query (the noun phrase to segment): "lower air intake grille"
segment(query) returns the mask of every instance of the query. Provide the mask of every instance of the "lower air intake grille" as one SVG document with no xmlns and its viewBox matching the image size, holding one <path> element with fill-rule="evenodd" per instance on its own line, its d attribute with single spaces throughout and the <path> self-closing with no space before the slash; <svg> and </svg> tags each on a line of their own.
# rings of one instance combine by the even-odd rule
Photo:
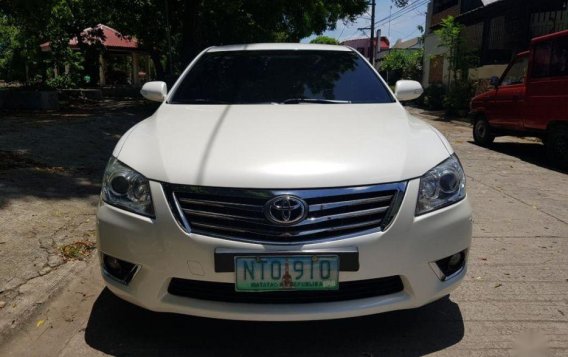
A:
<svg viewBox="0 0 568 357">
<path fill-rule="evenodd" d="M 396 214 L 406 188 L 406 182 L 376 185 L 325 189 L 304 189 L 282 190 L 220 188 L 163 184 L 173 211 L 181 225 L 187 230 L 198 234 L 229 239 L 281 244 L 303 242 L 371 233 L 384 229 Z M 291 220 L 287 222 L 279 222 L 267 212 L 274 204 L 276 208 L 274 212 L 280 219 Z M 289 201 L 281 201 L 282 196 Z M 293 209 L 286 212 L 286 208 Z"/>
<path fill-rule="evenodd" d="M 376 279 L 345 282 L 339 282 L 339 290 L 327 291 L 286 291 L 254 293 L 236 292 L 233 283 L 220 283 L 172 278 L 167 292 L 174 295 L 203 300 L 239 303 L 274 304 L 313 303 L 353 300 L 394 294 L 403 290 L 403 284 L 399 275 Z"/>
</svg>

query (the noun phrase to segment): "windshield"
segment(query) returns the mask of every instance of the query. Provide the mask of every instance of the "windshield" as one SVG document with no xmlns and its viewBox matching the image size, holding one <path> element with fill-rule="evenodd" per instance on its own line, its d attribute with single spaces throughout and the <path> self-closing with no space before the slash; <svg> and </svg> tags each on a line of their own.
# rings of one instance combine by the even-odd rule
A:
<svg viewBox="0 0 568 357">
<path fill-rule="evenodd" d="M 362 58 L 355 53 L 345 51 L 274 50 L 270 51 L 232 51 L 205 53 L 181 80 L 169 103 L 174 104 L 248 104 L 277 103 L 288 104 L 311 103 L 335 104 L 340 103 L 390 103 L 395 101 L 376 74 Z"/>
<path fill-rule="evenodd" d="M 520 58 L 517 58 L 515 62 L 504 75 L 501 84 L 503 86 L 505 86 L 524 83 L 526 77 L 528 65 L 528 56 L 524 56 Z"/>
</svg>

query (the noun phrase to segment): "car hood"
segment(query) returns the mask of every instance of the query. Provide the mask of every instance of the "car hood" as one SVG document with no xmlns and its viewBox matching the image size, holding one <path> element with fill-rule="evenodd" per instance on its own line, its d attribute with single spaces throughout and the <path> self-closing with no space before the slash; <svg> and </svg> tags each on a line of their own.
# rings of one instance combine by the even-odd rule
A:
<svg viewBox="0 0 568 357">
<path fill-rule="evenodd" d="M 139 123 L 118 144 L 114 154 L 121 161 L 153 180 L 179 184 L 225 187 L 268 188 L 305 188 L 350 186 L 401 181 L 420 176 L 449 156 L 451 149 L 444 138 L 432 127 L 408 114 L 399 103 L 386 104 L 309 104 L 281 105 L 179 105 L 163 104 L 153 116 Z"/>
<path fill-rule="evenodd" d="M 472 102 L 478 102 L 491 97 L 495 95 L 495 89 L 490 89 L 485 92 L 481 93 L 476 96 L 472 98 Z"/>
</svg>

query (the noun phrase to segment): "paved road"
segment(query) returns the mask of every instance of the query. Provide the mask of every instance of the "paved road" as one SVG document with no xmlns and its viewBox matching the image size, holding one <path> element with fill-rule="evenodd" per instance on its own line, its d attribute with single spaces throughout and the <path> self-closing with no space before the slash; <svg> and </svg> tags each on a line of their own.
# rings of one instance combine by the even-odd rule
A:
<svg viewBox="0 0 568 357">
<path fill-rule="evenodd" d="M 85 267 L 77 266 L 69 273 L 77 275 L 57 297 L 42 306 L 37 315 L 0 348 L 0 355 L 142 355 L 214 355 L 259 356 L 274 355 L 369 356 L 392 355 L 489 356 L 566 356 L 568 350 L 568 175 L 547 168 L 541 144 L 523 139 L 500 138 L 492 151 L 471 144 L 470 128 L 466 124 L 436 121 L 432 117 L 416 112 L 428 120 L 448 137 L 464 164 L 468 178 L 468 191 L 474 207 L 474 237 L 470 260 L 470 269 L 466 280 L 449 298 L 416 310 L 395 312 L 369 317 L 333 321 L 294 323 L 249 323 L 213 320 L 149 312 L 123 302 L 104 289 L 94 259 L 90 260 Z"/>
</svg>

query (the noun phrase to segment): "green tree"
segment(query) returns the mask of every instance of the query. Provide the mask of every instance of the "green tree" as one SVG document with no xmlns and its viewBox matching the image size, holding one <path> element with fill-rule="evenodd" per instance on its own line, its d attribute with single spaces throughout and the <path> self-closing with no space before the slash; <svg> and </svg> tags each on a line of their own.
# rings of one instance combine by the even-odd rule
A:
<svg viewBox="0 0 568 357">
<path fill-rule="evenodd" d="M 435 30 L 435 34 L 440 38 L 440 44 L 439 46 L 447 49 L 445 56 L 448 62 L 448 76 L 450 83 L 460 81 L 466 80 L 468 75 L 468 70 L 472 67 L 476 65 L 479 59 L 477 55 L 470 51 L 463 37 L 463 32 L 464 26 L 457 22 L 453 16 L 448 16 L 442 20 L 439 29 Z"/>
<path fill-rule="evenodd" d="M 467 109 L 471 98 L 474 92 L 474 88 L 468 77 L 469 73 L 469 69 L 476 65 L 479 59 L 477 55 L 469 50 L 465 41 L 462 35 L 464 27 L 451 16 L 442 20 L 440 28 L 435 31 L 440 40 L 440 47 L 447 49 L 445 56 L 448 63 L 448 81 L 449 81 L 447 94 L 444 99 L 445 106 L 448 112 L 452 113 Z"/>
<path fill-rule="evenodd" d="M 93 44 L 86 42 L 82 29 L 104 23 L 116 28 L 126 35 L 136 36 L 144 47 L 150 50 L 158 72 L 162 75 L 167 53 L 172 50 L 174 69 L 179 72 L 195 55 L 205 48 L 214 45 L 259 42 L 297 42 L 313 33 L 320 34 L 326 30 L 333 29 L 339 20 L 352 21 L 359 15 L 365 12 L 368 6 L 367 0 L 300 0 L 296 1 L 280 0 L 103 0 L 96 1 L 80 0 L 0 0 L 0 14 L 9 17 L 34 49 L 39 52 L 39 44 L 46 41 L 52 41 L 51 61 L 56 65 L 75 63 L 75 59 L 69 50 L 68 40 L 76 36 L 79 40 L 79 46 L 83 52 Z M 168 43 L 168 28 L 171 35 L 171 47 Z M 41 56 L 35 52 L 36 60 Z"/>
<path fill-rule="evenodd" d="M 320 35 L 310 41 L 310 43 L 315 44 L 323 44 L 338 45 L 340 44 L 338 40 L 334 38 L 326 36 Z"/>
<path fill-rule="evenodd" d="M 18 28 L 9 22 L 9 19 L 5 16 L 0 15 L 0 78 L 11 79 L 14 65 L 15 63 L 15 56 L 20 46 L 20 41 Z"/>
<path fill-rule="evenodd" d="M 421 77 L 423 64 L 423 49 L 416 50 L 398 49 L 393 49 L 384 57 L 381 63 L 381 70 L 392 71 L 398 72 L 403 79 L 421 80 Z"/>
</svg>

